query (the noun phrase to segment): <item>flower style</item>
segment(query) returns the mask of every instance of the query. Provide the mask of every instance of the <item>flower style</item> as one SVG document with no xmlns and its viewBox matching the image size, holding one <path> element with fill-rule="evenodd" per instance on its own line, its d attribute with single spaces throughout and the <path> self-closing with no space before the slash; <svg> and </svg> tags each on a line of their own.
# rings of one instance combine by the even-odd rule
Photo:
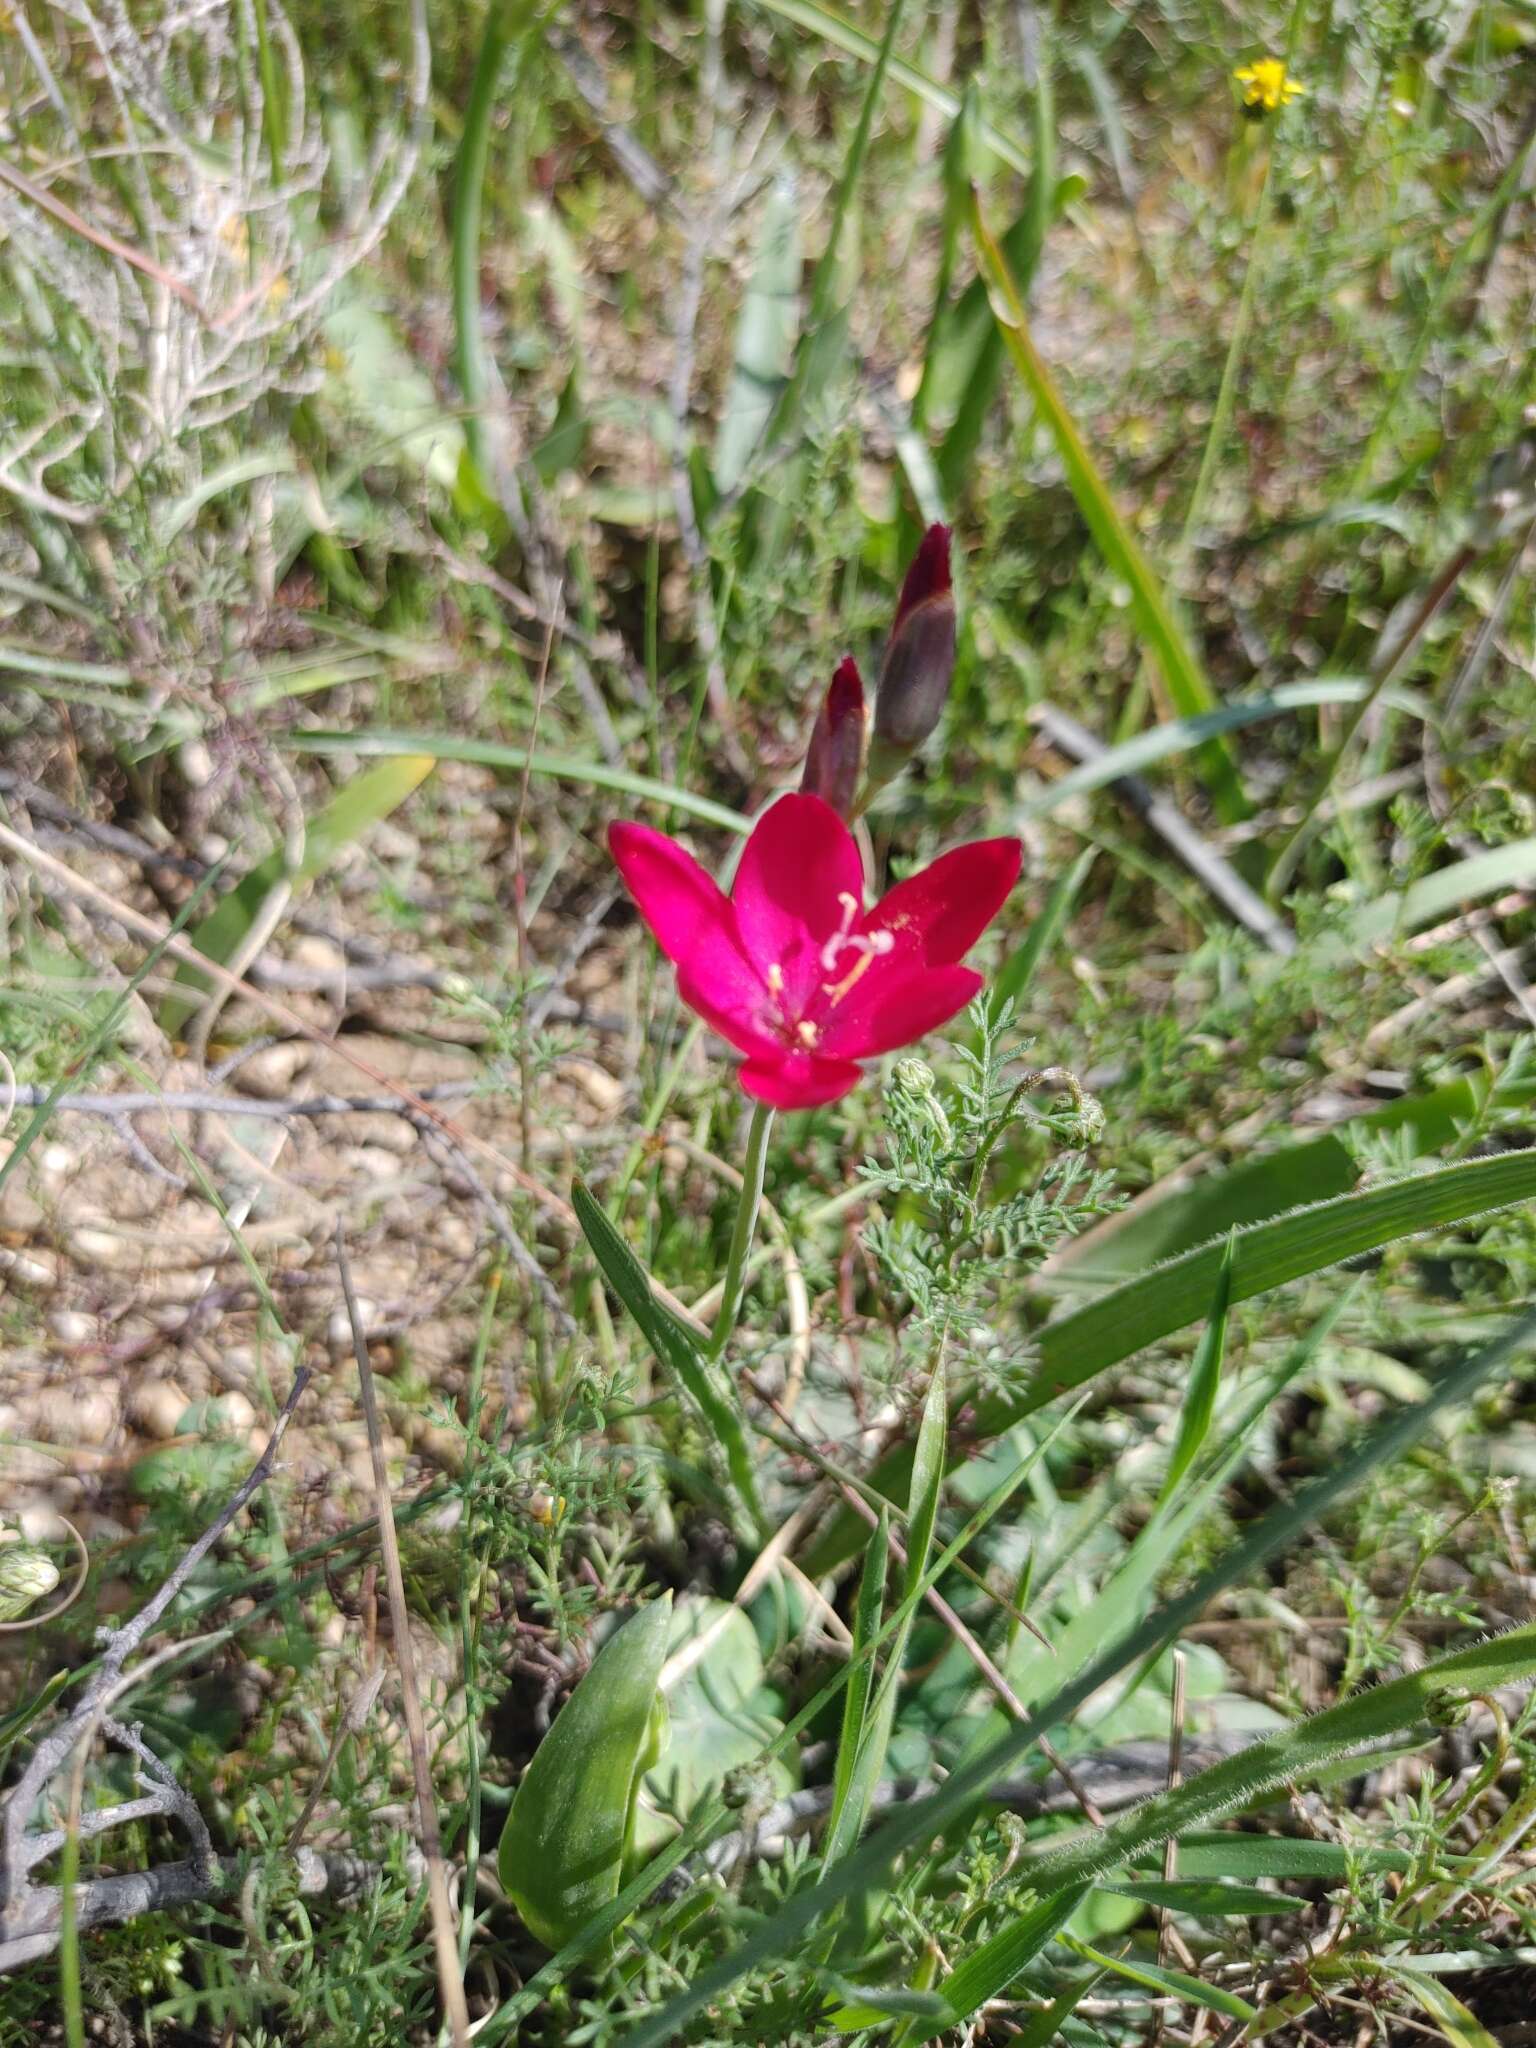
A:
<svg viewBox="0 0 1536 2048">
<path fill-rule="evenodd" d="M 1305 86 L 1288 75 L 1287 67 L 1283 60 L 1272 57 L 1265 57 L 1236 70 L 1232 76 L 1244 87 L 1243 106 L 1261 115 L 1271 113 L 1308 91 Z"/>
<path fill-rule="evenodd" d="M 839 1100 L 861 1080 L 859 1062 L 912 1043 L 959 1012 L 983 986 L 983 976 L 959 964 L 1006 899 L 1020 872 L 1021 846 L 1011 837 L 974 842 L 951 851 L 865 909 L 862 858 L 849 829 L 821 797 L 801 792 L 782 796 L 759 818 L 747 842 L 729 899 L 680 844 L 643 824 L 624 822 L 610 827 L 609 848 L 647 924 L 678 972 L 678 991 L 689 1006 L 745 1057 L 739 1077 L 746 1093 L 775 1108 L 806 1108 Z"/>
</svg>

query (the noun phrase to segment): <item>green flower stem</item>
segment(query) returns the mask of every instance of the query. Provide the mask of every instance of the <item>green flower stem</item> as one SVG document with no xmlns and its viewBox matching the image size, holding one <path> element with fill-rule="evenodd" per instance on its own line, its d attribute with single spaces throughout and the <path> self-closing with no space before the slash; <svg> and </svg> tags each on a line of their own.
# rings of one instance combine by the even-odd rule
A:
<svg viewBox="0 0 1536 2048">
<path fill-rule="evenodd" d="M 775 1111 L 766 1104 L 755 1103 L 748 1135 L 742 1186 L 723 1282 L 720 1305 L 708 1347 L 711 1358 L 720 1357 L 735 1327 L 745 1289 L 747 1263 L 752 1247 L 765 1177 L 768 1143 Z"/>
</svg>

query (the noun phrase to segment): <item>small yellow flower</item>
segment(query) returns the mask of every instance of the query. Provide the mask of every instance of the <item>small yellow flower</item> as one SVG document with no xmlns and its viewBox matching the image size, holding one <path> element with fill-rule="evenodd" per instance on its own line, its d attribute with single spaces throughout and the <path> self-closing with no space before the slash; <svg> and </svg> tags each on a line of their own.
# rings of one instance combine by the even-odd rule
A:
<svg viewBox="0 0 1536 2048">
<path fill-rule="evenodd" d="M 1244 106 L 1261 114 L 1272 113 L 1295 98 L 1305 94 L 1307 88 L 1289 75 L 1284 61 L 1273 57 L 1264 57 L 1235 71 L 1234 77 L 1244 88 Z"/>
</svg>

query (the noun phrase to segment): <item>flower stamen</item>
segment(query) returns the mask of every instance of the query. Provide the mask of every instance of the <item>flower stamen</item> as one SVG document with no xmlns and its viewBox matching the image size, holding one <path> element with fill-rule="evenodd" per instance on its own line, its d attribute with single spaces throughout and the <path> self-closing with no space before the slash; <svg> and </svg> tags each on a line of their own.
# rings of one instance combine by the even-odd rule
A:
<svg viewBox="0 0 1536 2048">
<path fill-rule="evenodd" d="M 852 925 L 861 912 L 859 900 L 850 892 L 838 893 L 843 915 L 841 928 L 829 937 L 823 946 L 820 957 L 822 968 L 829 973 L 835 972 L 840 959 L 847 950 L 855 950 L 859 956 L 854 966 L 840 982 L 822 984 L 823 993 L 833 1005 L 838 1004 L 858 982 L 875 958 L 890 952 L 895 942 L 893 934 L 888 931 L 860 934 L 852 932 Z"/>
</svg>

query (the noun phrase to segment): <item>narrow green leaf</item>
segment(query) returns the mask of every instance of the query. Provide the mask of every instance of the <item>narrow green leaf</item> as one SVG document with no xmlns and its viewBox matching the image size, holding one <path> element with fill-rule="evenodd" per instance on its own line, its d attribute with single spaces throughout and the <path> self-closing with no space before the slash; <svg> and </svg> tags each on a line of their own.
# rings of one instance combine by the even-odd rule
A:
<svg viewBox="0 0 1536 2048">
<path fill-rule="evenodd" d="M 282 736 L 281 743 L 295 751 L 323 755 L 345 754 L 365 758 L 389 758 L 400 755 L 430 754 L 435 759 L 468 761 L 516 772 L 529 765 L 533 774 L 589 787 L 604 788 L 645 801 L 658 803 L 696 819 L 745 835 L 752 822 L 737 811 L 681 788 L 596 761 L 536 751 L 530 756 L 525 748 L 446 734 L 383 731 L 341 732 L 300 729 Z"/>
<path fill-rule="evenodd" d="M 1159 1508 L 1169 1502 L 1205 1442 L 1214 1415 L 1224 1356 L 1236 1235 L 1235 1229 L 1228 1235 L 1205 1328 L 1195 1354 L 1180 1415 L 1178 1431 L 1164 1484 L 1157 1504 Z"/>
<path fill-rule="evenodd" d="M 977 199 L 973 212 L 973 226 L 995 317 L 1004 341 L 1056 446 L 1077 504 L 1111 571 L 1127 585 L 1137 625 L 1162 672 L 1172 707 L 1184 718 L 1215 709 L 1216 697 L 1170 603 L 1118 508 L 1033 339 L 1022 303 L 1004 255 L 986 227 Z M 1234 823 L 1251 814 L 1229 753 L 1220 739 L 1211 739 L 1202 751 L 1199 764 L 1223 822 Z"/>
<path fill-rule="evenodd" d="M 203 956 L 222 965 L 235 956 L 275 888 L 286 878 L 297 885 L 327 870 L 345 848 L 404 801 L 431 772 L 436 763 L 430 754 L 401 755 L 349 780 L 319 815 L 307 822 L 302 859 L 290 875 L 281 849 L 248 873 L 190 933 L 191 941 Z M 199 995 L 169 995 L 160 1007 L 160 1023 L 168 1033 L 175 1036 L 198 1005 Z M 176 976 L 177 985 L 204 992 L 213 985 L 193 967 L 182 965 Z"/>
<path fill-rule="evenodd" d="M 984 431 L 1001 379 L 1005 351 L 1001 331 L 992 316 L 984 281 L 976 278 L 936 330 L 925 353 L 924 378 L 914 410 L 926 422 L 933 406 L 948 403 L 951 416 L 937 454 L 937 469 L 948 497 L 957 501 L 973 473 Z M 1002 252 L 1023 301 L 1027 302 L 1043 253 L 1048 231 L 1058 211 L 1059 189 L 1056 173 L 1056 131 L 1052 60 L 1053 26 L 1043 11 L 1036 19 L 1033 73 L 1025 79 L 1031 102 L 1033 156 L 1025 208 L 1003 237 Z"/>
<path fill-rule="evenodd" d="M 833 1800 L 828 1819 L 828 1836 L 837 1835 L 850 1791 L 859 1748 L 864 1735 L 874 1675 L 873 1659 L 859 1657 L 865 1646 L 873 1640 L 881 1622 L 889 1548 L 889 1510 L 883 1507 L 865 1557 L 853 1627 L 851 1653 L 856 1662 L 844 1696 L 844 1709 L 833 1777 Z"/>
<path fill-rule="evenodd" d="M 1462 910 L 1479 899 L 1510 888 L 1528 886 L 1536 875 L 1536 840 L 1535 836 L 1489 848 L 1429 875 L 1403 892 L 1382 894 L 1352 919 L 1349 936 L 1356 946 L 1374 945 L 1434 923 Z"/>
<path fill-rule="evenodd" d="M 641 1330 L 658 1361 L 679 1381 L 709 1430 L 722 1457 L 751 1534 L 762 1536 L 766 1525 L 757 1487 L 755 1466 L 743 1419 L 727 1387 L 699 1350 L 692 1335 L 656 1300 L 641 1262 L 580 1178 L 573 1185 L 572 1200 L 580 1225 L 606 1279 Z"/>
<path fill-rule="evenodd" d="M 1064 1888 L 1043 1897 L 964 1960 L 937 1986 L 948 2008 L 944 2022 L 926 2033 L 908 2035 L 914 2041 L 932 2039 L 947 2028 L 960 2025 L 987 2001 L 1000 1995 L 1064 1928 L 1089 1890 L 1088 1884 Z"/>
<path fill-rule="evenodd" d="M 1244 1917 L 1299 1911 L 1308 1905 L 1308 1900 L 1251 1886 L 1180 1879 L 1172 1880 L 1119 1880 L 1101 1884 L 1099 1888 L 1161 1909 L 1180 1912 L 1196 1917 Z"/>
<path fill-rule="evenodd" d="M 1257 2009 L 1236 1995 L 1180 1972 L 1126 1957 L 1111 1956 L 1068 1935 L 1063 1942 L 1082 1958 L 1127 1981 L 1161 1996 L 1171 1996 L 1203 2006 L 1224 2016 L 1245 2023 L 1256 2017 Z"/>
<path fill-rule="evenodd" d="M 587 1925 L 593 1914 L 617 1895 L 641 1777 L 652 1760 L 653 1712 L 668 1639 L 672 1597 L 668 1592 L 636 1613 L 609 1639 L 561 1709 L 519 1783 L 498 1849 L 501 1884 L 531 1932 L 547 1947 L 555 1950 Z"/>
<path fill-rule="evenodd" d="M 1034 2014 L 1013 2037 L 1011 2048 L 1049 2048 L 1063 2032 L 1064 2022 L 1071 2017 L 1077 2006 L 1099 1981 L 1103 1972 L 1092 1970 L 1071 1983 L 1046 2007 Z"/>
<path fill-rule="evenodd" d="M 1336 1879 L 1343 1883 L 1355 1870 L 1384 1871 L 1410 1869 L 1412 1860 L 1408 1852 L 1390 1846 L 1364 1845 L 1357 1849 L 1322 1840 L 1197 1831 L 1183 1833 L 1179 1839 L 1179 1868 L 1189 1878 L 1215 1878 Z"/>
<path fill-rule="evenodd" d="M 866 1716 L 844 1799 L 824 1838 L 823 1861 L 828 1868 L 855 1847 L 868 1818 L 875 1788 L 884 1774 L 902 1669 L 917 1597 L 923 1587 L 942 1493 L 946 1466 L 947 1392 L 942 1359 L 933 1373 L 918 1430 L 909 1497 L 906 1534 L 907 1558 L 903 1576 L 904 1601 L 910 1603 L 907 1620 L 894 1634 L 882 1677 Z"/>
<path fill-rule="evenodd" d="M 1230 700 L 1212 710 L 1156 725 L 1104 750 L 1102 754 L 1060 776 L 1022 804 L 1017 815 L 1023 822 L 1050 815 L 1070 800 L 1198 747 L 1205 741 L 1256 723 L 1324 705 L 1360 703 L 1370 692 L 1372 686 L 1366 678 L 1338 676 L 1282 685 L 1261 695 Z M 1395 708 L 1422 719 L 1431 715 L 1432 706 L 1417 692 L 1397 690 L 1386 693 Z"/>
<path fill-rule="evenodd" d="M 1385 1975 L 1402 1985 L 1452 2048 L 1502 2048 L 1501 2036 L 1491 2033 L 1461 2000 L 1435 1978 L 1395 1959 L 1386 1959 L 1381 1966 Z"/>
</svg>

